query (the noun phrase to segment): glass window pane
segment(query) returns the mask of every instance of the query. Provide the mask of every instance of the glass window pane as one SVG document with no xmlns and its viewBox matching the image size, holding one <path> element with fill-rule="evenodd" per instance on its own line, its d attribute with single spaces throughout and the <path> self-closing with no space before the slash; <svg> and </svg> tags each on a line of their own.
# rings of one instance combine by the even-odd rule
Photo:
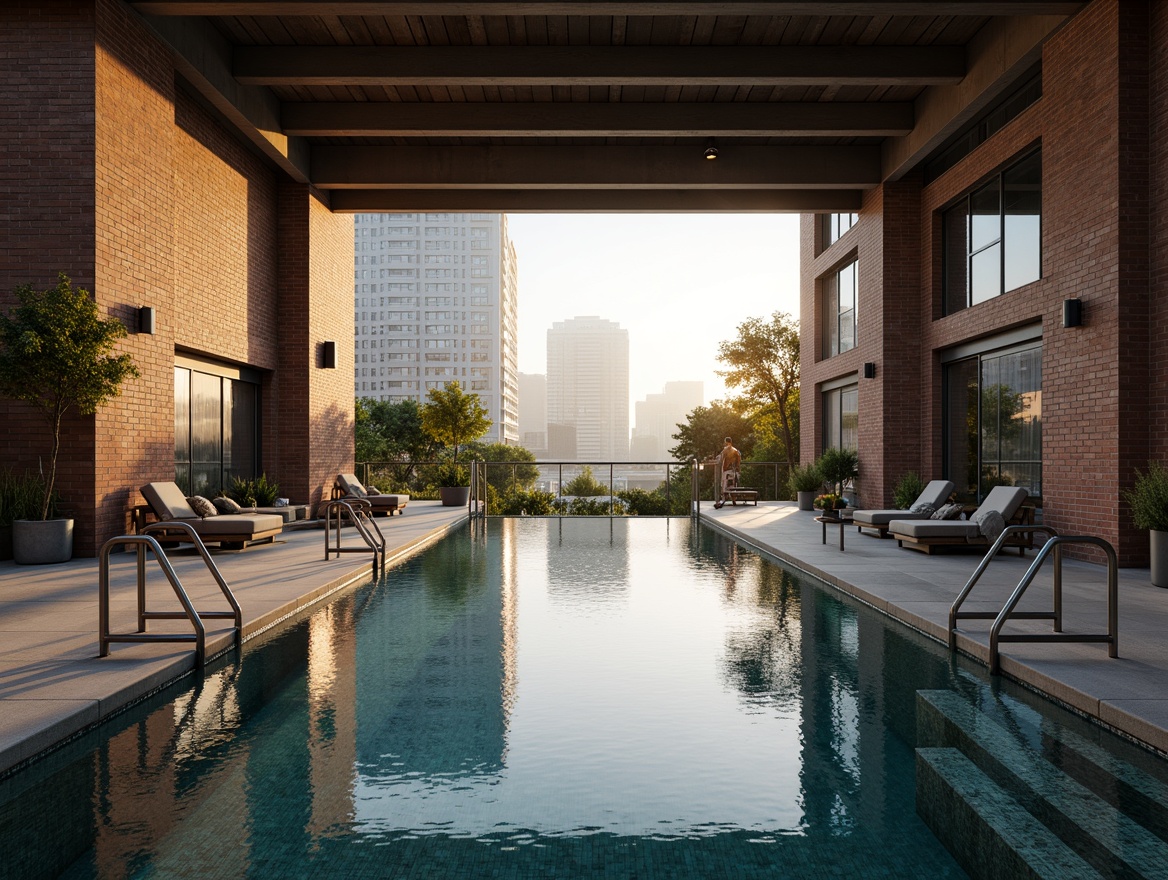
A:
<svg viewBox="0 0 1168 880">
<path fill-rule="evenodd" d="M 854 348 L 856 344 L 855 331 L 855 313 L 853 309 L 839 314 L 839 352 L 843 352 L 848 351 Z"/>
<path fill-rule="evenodd" d="M 971 358 L 948 365 L 945 370 L 945 477 L 954 482 L 959 500 L 966 502 L 976 501 L 978 485 L 978 358 Z"/>
<path fill-rule="evenodd" d="M 999 240 L 1001 235 L 1001 208 L 998 180 L 994 181 L 970 195 L 970 249 L 971 253 Z"/>
<path fill-rule="evenodd" d="M 214 495 L 222 486 L 222 459 L 221 448 L 222 426 L 222 381 L 219 377 L 192 370 L 192 489 L 193 494 Z"/>
<path fill-rule="evenodd" d="M 1001 258 L 1000 245 L 993 245 L 972 256 L 970 260 L 970 278 L 971 304 L 976 304 L 993 298 L 1001 294 Z"/>
<path fill-rule="evenodd" d="M 176 367 L 174 372 L 175 378 L 175 461 L 189 463 L 191 455 L 190 436 L 190 422 L 191 382 L 189 370 Z"/>
<path fill-rule="evenodd" d="M 835 273 L 825 278 L 822 285 L 822 325 L 823 329 L 822 350 L 823 357 L 830 357 L 839 353 L 838 324 L 838 314 L 839 306 L 837 286 L 839 278 Z"/>
<path fill-rule="evenodd" d="M 943 310 L 945 314 L 951 314 L 968 307 L 967 269 L 968 255 L 968 204 L 964 199 L 960 204 L 943 213 L 942 223 L 944 276 L 944 297 Z"/>
<path fill-rule="evenodd" d="M 839 444 L 841 448 L 858 450 L 858 389 L 854 386 L 840 390 L 840 440 Z"/>
<path fill-rule="evenodd" d="M 824 413 L 824 428 L 823 445 L 825 449 L 839 446 L 841 429 L 840 420 L 840 393 L 839 389 L 823 393 Z"/>
<path fill-rule="evenodd" d="M 1004 255 L 1005 263 L 1004 290 L 1008 291 L 1040 279 L 1041 272 L 1041 165 L 1040 154 L 1035 153 L 1004 173 Z"/>
<path fill-rule="evenodd" d="M 224 464 L 225 482 L 234 477 L 250 478 L 257 476 L 257 412 L 258 386 L 247 382 L 235 380 L 225 383 L 230 389 L 230 416 L 228 421 L 231 436 L 227 436 L 228 424 L 225 424 L 224 449 L 225 459 Z"/>
</svg>

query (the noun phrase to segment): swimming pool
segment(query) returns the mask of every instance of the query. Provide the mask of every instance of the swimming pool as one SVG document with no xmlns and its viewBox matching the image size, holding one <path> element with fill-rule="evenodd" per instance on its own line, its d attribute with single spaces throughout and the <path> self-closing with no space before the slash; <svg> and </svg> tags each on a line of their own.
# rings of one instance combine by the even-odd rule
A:
<svg viewBox="0 0 1168 880">
<path fill-rule="evenodd" d="M 108 722 L 103 729 L 0 783 L 0 875 L 7 877 L 694 877 L 965 876 L 917 815 L 914 804 L 914 705 L 918 688 L 985 688 L 984 681 L 933 643 L 797 573 L 759 558 L 709 529 L 680 519 L 491 519 L 476 535 L 455 534 L 371 584 L 246 647 L 240 657 Z"/>
</svg>

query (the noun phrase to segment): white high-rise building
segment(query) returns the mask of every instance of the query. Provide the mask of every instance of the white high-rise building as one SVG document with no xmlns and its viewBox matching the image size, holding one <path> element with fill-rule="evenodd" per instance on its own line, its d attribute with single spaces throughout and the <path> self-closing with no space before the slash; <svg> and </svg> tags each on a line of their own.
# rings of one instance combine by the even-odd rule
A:
<svg viewBox="0 0 1168 880">
<path fill-rule="evenodd" d="M 629 334 L 616 323 L 597 317 L 578 317 L 553 324 L 547 335 L 547 413 L 550 455 L 559 458 L 552 437 L 568 428 L 574 429 L 576 460 L 623 461 L 628 460 L 629 442 Z"/>
<path fill-rule="evenodd" d="M 393 401 L 411 399 L 424 402 L 428 390 L 458 380 L 465 391 L 477 393 L 494 424 L 485 441 L 518 444 L 517 258 L 507 231 L 506 215 L 482 213 L 382 213 L 355 215 L 355 395 Z"/>
<path fill-rule="evenodd" d="M 648 394 L 645 399 L 635 403 L 635 424 L 632 441 L 635 459 L 649 461 L 660 461 L 667 459 L 669 449 L 676 445 L 673 435 L 678 431 L 677 425 L 686 423 L 689 413 L 704 404 L 704 386 L 702 381 L 676 381 L 666 383 L 661 394 Z"/>
<path fill-rule="evenodd" d="M 518 375 L 519 399 L 519 425 L 520 441 L 522 445 L 538 456 L 546 456 L 548 448 L 547 423 L 547 378 L 545 374 L 520 373 Z"/>
</svg>

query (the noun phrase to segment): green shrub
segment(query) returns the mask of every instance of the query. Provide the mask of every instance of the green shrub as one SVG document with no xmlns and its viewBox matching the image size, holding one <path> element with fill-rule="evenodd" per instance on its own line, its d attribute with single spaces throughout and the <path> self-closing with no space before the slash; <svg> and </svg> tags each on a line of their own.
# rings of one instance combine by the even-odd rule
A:
<svg viewBox="0 0 1168 880">
<path fill-rule="evenodd" d="M 896 484 L 893 493 L 894 508 L 907 510 L 925 488 L 925 482 L 917 473 L 910 471 L 903 475 Z"/>
<path fill-rule="evenodd" d="M 1136 479 L 1133 489 L 1123 491 L 1123 498 L 1131 506 L 1132 518 L 1137 528 L 1159 531 L 1168 531 L 1168 470 L 1157 462 L 1151 461 L 1145 475 L 1136 470 Z"/>
<path fill-rule="evenodd" d="M 226 496 L 231 498 L 244 507 L 266 507 L 271 506 L 279 495 L 279 488 L 278 484 L 268 479 L 264 473 L 255 478 L 234 477 L 232 483 L 224 492 Z"/>
<path fill-rule="evenodd" d="M 822 488 L 823 478 L 815 464 L 797 466 L 792 472 L 789 482 L 790 490 L 794 493 L 816 491 Z"/>
<path fill-rule="evenodd" d="M 0 472 L 0 526 L 9 526 L 14 520 L 38 520 L 41 516 L 41 508 L 44 492 L 44 479 L 38 474 L 26 472 L 22 475 L 18 475 L 9 470 Z M 55 491 L 50 500 L 50 518 L 55 516 L 59 497 Z"/>
<path fill-rule="evenodd" d="M 488 513 L 507 516 L 544 516 L 553 514 L 555 510 L 555 496 L 548 492 L 518 489 L 499 494 L 497 499 L 492 498 L 488 503 Z"/>
<path fill-rule="evenodd" d="M 660 492 L 651 492 L 638 488 L 618 492 L 617 497 L 623 501 L 628 515 L 637 516 L 665 516 L 670 514 L 670 501 Z"/>
<path fill-rule="evenodd" d="M 858 477 L 858 453 L 854 450 L 837 447 L 833 447 L 824 451 L 815 465 L 824 480 L 832 484 L 835 489 L 841 490 L 844 484 Z"/>
</svg>

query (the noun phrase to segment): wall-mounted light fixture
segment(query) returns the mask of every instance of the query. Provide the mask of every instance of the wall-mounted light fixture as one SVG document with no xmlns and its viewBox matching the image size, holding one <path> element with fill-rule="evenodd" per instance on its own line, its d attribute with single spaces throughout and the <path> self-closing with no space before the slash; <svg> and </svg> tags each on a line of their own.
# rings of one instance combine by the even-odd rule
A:
<svg viewBox="0 0 1168 880">
<path fill-rule="evenodd" d="M 1082 326 L 1083 320 L 1083 307 L 1082 300 L 1078 298 L 1072 298 L 1063 300 L 1063 328 L 1070 328 Z"/>
<path fill-rule="evenodd" d="M 709 138 L 706 148 L 703 154 L 704 159 L 712 161 L 718 159 L 718 149 L 716 148 L 714 138 Z"/>
<path fill-rule="evenodd" d="M 863 377 L 866 379 L 873 379 L 876 375 L 876 364 L 872 362 L 867 362 L 863 364 Z"/>
<path fill-rule="evenodd" d="M 336 343 L 333 341 L 326 341 L 322 343 L 321 354 L 322 368 L 329 369 L 336 369 Z"/>
<path fill-rule="evenodd" d="M 154 307 L 144 306 L 137 309 L 137 332 L 141 334 L 147 334 L 154 335 L 156 328 L 156 316 Z"/>
</svg>

